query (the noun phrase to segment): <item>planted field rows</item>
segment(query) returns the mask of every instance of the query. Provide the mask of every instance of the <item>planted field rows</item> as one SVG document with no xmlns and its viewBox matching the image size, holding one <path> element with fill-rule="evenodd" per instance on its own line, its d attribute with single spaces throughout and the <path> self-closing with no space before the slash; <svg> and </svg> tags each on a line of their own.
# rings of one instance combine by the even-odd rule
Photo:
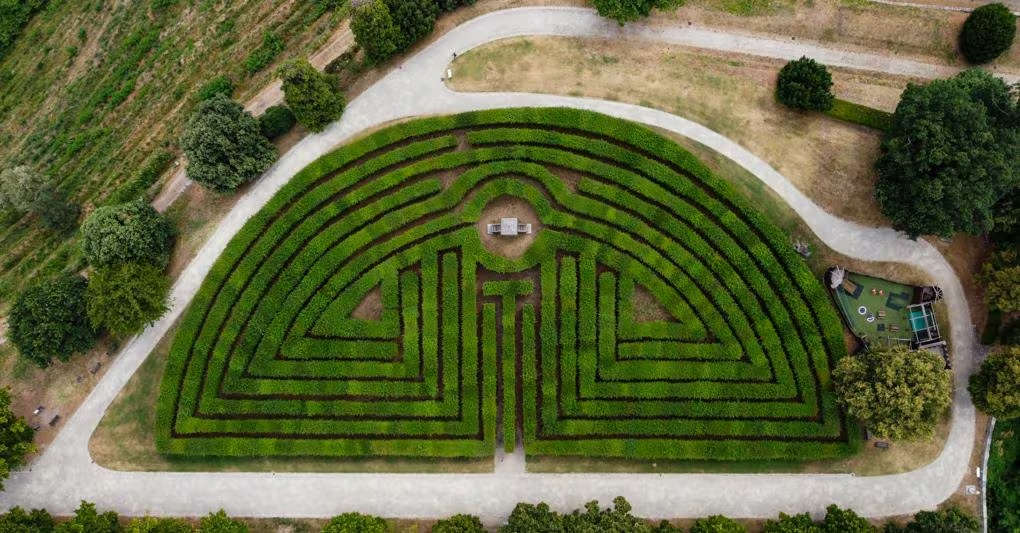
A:
<svg viewBox="0 0 1020 533">
<path fill-rule="evenodd" d="M 501 442 L 510 450 L 520 441 L 528 454 L 678 459 L 813 459 L 846 456 L 857 447 L 857 430 L 836 408 L 828 370 L 845 352 L 840 324 L 822 288 L 780 232 L 682 148 L 643 127 L 597 114 L 567 109 L 515 109 L 424 119 L 390 127 L 327 155 L 301 172 L 244 226 L 215 265 L 185 315 L 172 348 L 159 402 L 157 446 L 171 455 L 486 456 Z M 527 206 L 538 231 L 522 254 L 504 254 L 479 228 L 490 206 L 509 200 Z M 664 315 L 650 320 L 640 314 L 637 293 L 654 295 Z M 359 311 L 374 301 L 373 315 Z"/>
</svg>

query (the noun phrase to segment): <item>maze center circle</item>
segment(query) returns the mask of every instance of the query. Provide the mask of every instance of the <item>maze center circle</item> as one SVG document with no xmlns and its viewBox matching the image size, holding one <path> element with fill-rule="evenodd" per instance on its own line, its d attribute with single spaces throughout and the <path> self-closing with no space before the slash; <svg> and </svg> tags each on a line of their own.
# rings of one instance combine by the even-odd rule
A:
<svg viewBox="0 0 1020 533">
<path fill-rule="evenodd" d="M 214 266 L 184 317 L 174 340 L 159 403 L 157 446 L 172 455 L 486 456 L 501 442 L 510 449 L 520 440 L 528 454 L 678 459 L 816 459 L 850 455 L 858 444 L 857 431 L 837 409 L 829 377 L 830 365 L 845 353 L 840 324 L 820 284 L 773 225 L 678 145 L 640 126 L 599 114 L 567 109 L 513 109 L 422 119 L 387 128 L 323 157 L 295 176 L 237 235 Z M 495 238 L 486 225 L 513 216 L 533 225 L 530 235 Z M 635 307 L 637 293 L 650 294 L 665 312 L 661 319 L 642 320 Z M 355 312 L 371 297 L 378 312 L 369 318 Z"/>
</svg>

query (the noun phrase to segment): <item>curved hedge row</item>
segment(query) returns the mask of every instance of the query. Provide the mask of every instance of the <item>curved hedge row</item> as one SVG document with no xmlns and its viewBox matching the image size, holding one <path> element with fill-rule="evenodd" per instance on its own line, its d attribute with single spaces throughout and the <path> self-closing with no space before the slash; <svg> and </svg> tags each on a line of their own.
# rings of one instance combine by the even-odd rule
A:
<svg viewBox="0 0 1020 533">
<path fill-rule="evenodd" d="M 501 440 L 511 449 L 520 434 L 528 453 L 687 459 L 814 459 L 850 455 L 858 446 L 857 430 L 836 408 L 829 377 L 830 365 L 845 353 L 840 324 L 821 286 L 790 247 L 784 235 L 688 153 L 643 127 L 594 113 L 563 109 L 514 109 L 424 119 L 390 127 L 325 156 L 302 171 L 248 222 L 217 261 L 185 316 L 174 342 L 159 402 L 158 447 L 163 453 L 188 455 L 485 456 Z M 476 225 L 487 203 L 507 195 L 531 203 L 543 227 L 528 250 L 516 261 L 490 253 L 481 242 Z M 634 317 L 633 294 L 639 285 L 655 295 L 674 320 L 646 322 Z M 351 313 L 373 289 L 381 295 L 379 320 L 356 319 Z"/>
</svg>

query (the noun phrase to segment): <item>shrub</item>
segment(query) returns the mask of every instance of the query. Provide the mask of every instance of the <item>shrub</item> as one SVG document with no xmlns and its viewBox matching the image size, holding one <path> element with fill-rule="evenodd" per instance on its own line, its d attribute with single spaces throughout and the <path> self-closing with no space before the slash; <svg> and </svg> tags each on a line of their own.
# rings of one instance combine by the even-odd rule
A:
<svg viewBox="0 0 1020 533">
<path fill-rule="evenodd" d="M 193 533 L 193 530 L 189 524 L 179 519 L 150 517 L 143 517 L 132 520 L 125 529 L 125 533 Z"/>
<path fill-rule="evenodd" d="M 593 0 L 593 4 L 600 16 L 606 17 L 615 20 L 622 26 L 624 23 L 634 21 L 649 15 L 652 9 L 667 9 L 681 5 L 683 1 L 675 0 Z"/>
<path fill-rule="evenodd" d="M 45 0 L 2 0 L 0 4 L 0 60 L 4 57 L 7 51 L 20 34 L 23 28 L 29 21 L 33 15 L 45 5 Z"/>
<path fill-rule="evenodd" d="M 87 350 L 93 346 L 96 336 L 86 314 L 86 279 L 76 275 L 63 275 L 30 286 L 19 295 L 9 315 L 10 339 L 24 357 L 42 367 L 47 367 L 53 358 L 66 362 L 73 353 Z"/>
<path fill-rule="evenodd" d="M 67 201 L 60 192 L 55 191 L 41 196 L 34 207 L 45 227 L 58 233 L 69 233 L 75 229 L 80 215 L 80 208 L 77 204 Z"/>
<path fill-rule="evenodd" d="M 990 310 L 996 310 L 1006 314 L 1020 311 L 1020 252 L 1014 249 L 1006 249 L 993 254 L 983 266 L 978 279 L 985 286 L 985 298 Z"/>
<path fill-rule="evenodd" d="M 484 533 L 485 529 L 478 517 L 472 515 L 462 514 L 458 514 L 449 518 L 438 521 L 432 529 L 432 533 Z"/>
<path fill-rule="evenodd" d="M 731 519 L 721 515 L 715 515 L 704 518 L 701 518 L 695 521 L 690 530 L 690 533 L 744 533 L 747 531 L 744 526 Z"/>
<path fill-rule="evenodd" d="M 781 512 L 776 520 L 767 520 L 763 527 L 763 533 L 826 533 L 820 525 L 815 524 L 808 512 L 794 515 L 788 515 Z"/>
<path fill-rule="evenodd" d="M 264 114 L 258 118 L 260 130 L 265 137 L 269 139 L 274 139 L 290 131 L 296 123 L 296 119 L 292 111 L 286 105 L 276 105 L 267 109 Z"/>
<path fill-rule="evenodd" d="M 257 121 L 238 104 L 222 95 L 217 95 L 201 103 L 187 125 L 181 144 L 188 158 L 188 177 L 213 191 L 222 192 L 232 191 L 241 185 L 257 178 L 277 160 L 277 150 L 262 134 Z"/>
<path fill-rule="evenodd" d="M 968 389 L 977 408 L 990 415 L 1000 419 L 1006 420 L 1020 417 L 1020 346 L 1012 346 L 991 354 L 982 363 L 978 372 L 970 376 Z"/>
<path fill-rule="evenodd" d="M 11 399 L 8 390 L 0 388 L 0 490 L 3 490 L 3 482 L 9 475 L 11 470 L 23 466 L 25 457 L 34 450 L 33 442 L 34 432 L 21 417 L 16 416 L 10 409 Z M 31 521 L 39 520 L 34 510 L 30 516 L 22 517 L 12 511 L 15 516 L 3 515 L 0 519 L 0 526 L 14 520 Z M 10 531 L 12 530 L 0 527 L 0 531 Z"/>
<path fill-rule="evenodd" d="M 831 75 L 825 66 L 807 57 L 788 62 L 779 72 L 776 91 L 777 99 L 783 104 L 796 109 L 819 111 L 827 111 L 833 107 L 834 97 L 831 91 L 832 83 Z"/>
<path fill-rule="evenodd" d="M 167 299 L 170 286 L 169 280 L 159 267 L 143 263 L 120 263 L 99 268 L 89 279 L 87 313 L 94 327 L 105 329 L 118 338 L 125 338 L 135 334 L 162 316 L 168 308 Z"/>
<path fill-rule="evenodd" d="M 1010 48 L 1013 42 L 1016 31 L 1016 18 L 1003 3 L 991 3 L 976 8 L 968 17 L 963 25 L 960 35 L 960 48 L 965 58 L 971 63 L 976 64 L 985 63 L 994 59 Z"/>
<path fill-rule="evenodd" d="M 904 92 L 893 116 L 892 125 L 884 137 L 876 167 L 878 178 L 875 194 L 884 215 L 892 221 L 894 228 L 907 232 L 912 237 L 931 233 L 949 238 L 956 230 L 979 235 L 991 229 L 995 218 L 994 206 L 1015 187 L 1020 179 L 1020 130 L 1016 120 L 1017 104 L 1003 81 L 979 70 L 968 70 L 948 80 L 936 80 L 922 86 L 910 85 Z"/>
<path fill-rule="evenodd" d="M 266 31 L 263 36 L 263 40 L 260 46 L 247 57 L 243 64 L 245 72 L 251 75 L 265 68 L 283 51 L 285 46 L 283 40 L 275 33 L 271 31 Z"/>
<path fill-rule="evenodd" d="M 433 31 L 437 12 L 437 6 L 434 0 L 384 0 L 387 6 L 394 25 L 397 29 L 395 45 L 398 51 L 404 51 Z"/>
<path fill-rule="evenodd" d="M 835 505 L 829 505 L 826 510 L 826 514 L 822 523 L 823 529 L 826 533 L 873 533 L 877 529 L 869 523 L 867 519 L 861 517 L 852 510 L 848 509 L 842 509 Z"/>
<path fill-rule="evenodd" d="M 197 100 L 204 101 L 221 94 L 229 98 L 231 97 L 234 90 L 233 82 L 227 75 L 221 75 L 205 83 L 198 91 L 196 95 Z"/>
<path fill-rule="evenodd" d="M 331 76 L 321 73 L 305 60 L 293 60 L 282 65 L 278 72 L 283 81 L 284 100 L 298 122 L 313 132 L 319 132 L 332 122 L 339 119 L 343 112 L 345 101 L 343 95 L 337 90 L 335 79 Z"/>
<path fill-rule="evenodd" d="M 381 63 L 397 52 L 400 39 L 399 31 L 394 23 L 387 5 L 381 0 L 374 0 L 359 7 L 355 12 L 350 25 L 357 44 L 365 51 L 366 59 L 372 63 Z"/>
<path fill-rule="evenodd" d="M 548 504 L 543 502 L 538 504 L 518 503 L 510 515 L 506 524 L 500 529 L 501 533 L 532 533 L 538 531 L 563 531 L 563 517 L 549 508 Z"/>
<path fill-rule="evenodd" d="M 97 512 L 95 504 L 82 501 L 80 505 L 70 520 L 61 523 L 55 528 L 55 533 L 120 533 L 124 530 L 120 525 L 117 513 L 110 511 L 101 514 Z"/>
<path fill-rule="evenodd" d="M 249 527 L 241 521 L 230 518 L 222 509 L 216 513 L 212 513 L 201 519 L 196 533 L 249 533 Z"/>
<path fill-rule="evenodd" d="M 49 182 L 42 174 L 27 166 L 23 165 L 6 169 L 0 172 L 0 211 L 5 210 L 23 213 L 34 209 L 37 202 L 51 190 Z"/>
<path fill-rule="evenodd" d="M 170 221 L 145 202 L 138 200 L 124 204 L 101 207 L 92 212 L 81 226 L 81 245 L 82 252 L 89 264 L 95 267 L 101 267 L 123 262 L 145 262 L 166 267 L 174 242 L 174 229 Z"/>
<path fill-rule="evenodd" d="M 131 178 L 117 189 L 107 200 L 106 204 L 120 204 L 144 198 L 146 192 L 160 177 L 174 159 L 174 153 L 163 150 L 149 156 Z"/>
<path fill-rule="evenodd" d="M 947 508 L 935 511 L 922 511 L 915 514 L 911 522 L 902 530 L 906 533 L 978 533 L 981 529 L 981 523 L 973 516 L 955 505 Z"/>
<path fill-rule="evenodd" d="M 892 114 L 881 110 L 839 99 L 834 99 L 832 107 L 825 113 L 829 116 L 852 123 L 882 131 L 887 131 L 891 124 L 892 118 Z"/>
<path fill-rule="evenodd" d="M 44 509 L 34 509 L 28 512 L 19 507 L 13 507 L 7 512 L 0 515 L 0 531 L 11 533 L 51 533 L 55 527 L 55 521 L 51 515 Z"/>
<path fill-rule="evenodd" d="M 385 520 L 379 517 L 353 512 L 348 512 L 337 516 L 331 519 L 322 529 L 322 533 L 386 533 L 388 529 Z"/>
<path fill-rule="evenodd" d="M 848 413 L 865 423 L 873 433 L 880 437 L 911 440 L 927 437 L 933 434 L 935 426 L 951 402 L 951 372 L 946 369 L 942 357 L 929 351 L 915 351 L 899 346 L 885 350 L 873 350 L 843 358 L 836 366 L 832 375 L 838 399 L 847 409 Z"/>
</svg>

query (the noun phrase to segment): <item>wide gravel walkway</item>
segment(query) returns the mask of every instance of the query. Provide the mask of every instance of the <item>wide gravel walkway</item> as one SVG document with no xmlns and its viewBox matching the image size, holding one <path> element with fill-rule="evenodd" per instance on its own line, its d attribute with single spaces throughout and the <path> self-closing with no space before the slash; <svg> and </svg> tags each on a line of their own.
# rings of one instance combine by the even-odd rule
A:
<svg viewBox="0 0 1020 533">
<path fill-rule="evenodd" d="M 583 35 L 651 39 L 727 50 L 736 42 L 777 57 L 798 57 L 806 53 L 830 64 L 925 76 L 943 75 L 939 67 L 869 55 L 830 51 L 810 46 L 682 28 L 650 30 L 636 25 L 623 30 L 583 9 L 546 7 L 509 10 L 489 14 L 463 24 L 414 56 L 352 102 L 341 121 L 297 144 L 235 205 L 173 287 L 171 312 L 126 345 L 104 378 L 30 470 L 13 474 L 0 498 L 0 506 L 45 507 L 56 513 L 70 513 L 82 498 L 125 514 L 200 515 L 222 507 L 232 515 L 265 517 L 328 516 L 351 509 L 391 517 L 442 517 L 462 512 L 476 514 L 492 525 L 504 519 L 517 501 L 545 501 L 560 509 L 574 508 L 593 498 L 607 503 L 618 494 L 629 498 L 636 514 L 649 517 L 686 517 L 720 513 L 736 517 L 766 517 L 781 511 L 819 513 L 832 502 L 870 516 L 903 514 L 938 505 L 955 491 L 968 468 L 974 437 L 974 409 L 964 386 L 973 362 L 975 336 L 963 289 L 949 264 L 928 242 L 908 240 L 890 229 L 869 228 L 828 215 L 769 165 L 734 142 L 698 124 L 664 112 L 622 103 L 547 95 L 503 93 L 453 93 L 440 82 L 454 50 L 460 53 L 492 40 L 515 35 Z M 670 130 L 693 139 L 725 155 L 758 177 L 790 204 L 827 245 L 844 254 L 866 260 L 907 262 L 924 270 L 943 288 L 949 310 L 957 384 L 951 430 L 945 449 L 933 463 L 909 473 L 875 477 L 823 474 L 531 474 L 523 472 L 519 455 L 500 462 L 494 474 L 152 473 L 111 471 L 92 463 L 87 448 L 90 435 L 115 397 L 192 298 L 213 262 L 243 223 L 301 168 L 361 131 L 398 118 L 490 108 L 521 106 L 565 106 L 589 109 Z"/>
</svg>

